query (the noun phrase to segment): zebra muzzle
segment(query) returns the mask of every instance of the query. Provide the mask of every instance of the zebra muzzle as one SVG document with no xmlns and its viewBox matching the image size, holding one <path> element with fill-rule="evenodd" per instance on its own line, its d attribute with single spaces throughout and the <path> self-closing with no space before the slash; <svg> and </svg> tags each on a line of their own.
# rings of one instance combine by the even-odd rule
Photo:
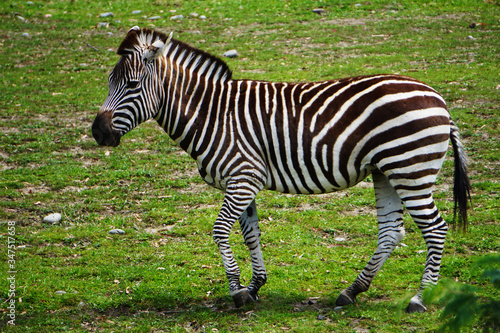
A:
<svg viewBox="0 0 500 333">
<path fill-rule="evenodd" d="M 105 114 L 99 113 L 93 123 L 92 128 L 92 134 L 97 143 L 102 146 L 111 146 L 115 147 L 119 145 L 120 141 L 120 134 L 113 130 L 110 123 L 110 117 L 107 117 Z"/>
</svg>

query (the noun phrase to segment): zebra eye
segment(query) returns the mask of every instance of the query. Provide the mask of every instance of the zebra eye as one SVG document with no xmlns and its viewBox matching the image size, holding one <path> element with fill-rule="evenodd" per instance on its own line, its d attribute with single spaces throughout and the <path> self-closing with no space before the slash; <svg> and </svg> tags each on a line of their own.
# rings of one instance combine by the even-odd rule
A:
<svg viewBox="0 0 500 333">
<path fill-rule="evenodd" d="M 130 89 L 134 89 L 138 87 L 139 85 L 139 81 L 128 81 L 126 85 L 127 88 Z"/>
</svg>

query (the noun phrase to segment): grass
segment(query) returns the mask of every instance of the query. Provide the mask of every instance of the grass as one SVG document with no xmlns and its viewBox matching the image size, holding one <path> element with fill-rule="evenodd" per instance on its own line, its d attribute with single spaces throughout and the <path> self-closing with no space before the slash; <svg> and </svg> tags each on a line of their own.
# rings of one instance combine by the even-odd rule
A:
<svg viewBox="0 0 500 333">
<path fill-rule="evenodd" d="M 25 332 L 123 332 L 208 332 L 220 331 L 369 332 L 434 331 L 441 325 L 441 309 L 433 305 L 426 314 L 408 315 L 401 311 L 419 285 L 425 259 L 425 245 L 417 228 L 406 215 L 406 247 L 399 247 L 380 272 L 369 291 L 359 297 L 357 304 L 334 312 L 334 302 L 339 292 L 353 281 L 375 250 L 377 233 L 373 192 L 369 184 L 341 192 L 318 196 L 293 196 L 264 191 L 257 197 L 269 283 L 261 290 L 259 303 L 235 310 L 228 294 L 223 266 L 211 237 L 211 229 L 224 195 L 204 184 L 197 174 L 195 164 L 151 121 L 127 134 L 118 148 L 98 148 L 91 135 L 90 126 L 107 93 L 107 75 L 118 58 L 114 52 L 130 26 L 156 27 L 165 32 L 174 31 L 176 38 L 219 56 L 229 49 L 236 49 L 240 57 L 226 60 L 236 77 L 280 81 L 312 81 L 384 72 L 409 75 L 429 83 L 443 94 L 461 131 L 470 160 L 470 174 L 474 189 L 469 233 L 449 232 L 441 273 L 443 277 L 470 284 L 485 284 L 472 260 L 500 249 L 499 148 L 499 1 L 321 1 L 191 1 L 169 0 L 113 2 L 88 1 L 18 2 L 7 0 L 0 9 L 2 28 L 0 36 L 0 245 L 0 331 Z M 452 160 L 447 158 L 437 184 L 436 199 L 446 220 L 452 221 Z M 15 222 L 15 326 L 8 326 L 10 287 L 8 274 L 9 223 Z M 247 283 L 251 275 L 250 260 L 237 227 L 230 238 Z M 62 213 L 63 221 L 52 226 L 42 222 L 44 216 L 54 212 Z M 498 291 L 484 285 L 486 295 L 499 298 Z M 124 236 L 107 234 L 113 227 L 125 230 Z M 313 8 L 324 8 L 325 15 L 313 14 Z M 185 15 L 183 20 L 170 20 L 170 15 Z M 112 18 L 100 18 L 103 12 L 114 12 Z M 207 17 L 206 21 L 189 14 L 194 12 Z M 148 18 L 158 15 L 163 18 L 153 21 Z M 473 22 L 483 24 L 467 28 Z"/>
</svg>

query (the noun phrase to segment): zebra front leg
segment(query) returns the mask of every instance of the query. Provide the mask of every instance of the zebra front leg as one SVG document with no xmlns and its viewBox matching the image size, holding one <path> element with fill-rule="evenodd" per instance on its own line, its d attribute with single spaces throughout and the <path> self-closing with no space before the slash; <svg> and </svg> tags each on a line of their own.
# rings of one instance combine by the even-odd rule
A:
<svg viewBox="0 0 500 333">
<path fill-rule="evenodd" d="M 222 207 L 220 211 L 213 229 L 213 238 L 219 248 L 229 285 L 229 291 L 234 301 L 236 307 L 241 307 L 243 304 L 254 301 L 250 295 L 249 289 L 240 284 L 240 270 L 235 260 L 229 244 L 229 235 L 232 227 L 236 219 L 240 218 L 247 208 L 254 200 L 256 194 L 260 189 L 252 183 L 248 183 L 241 180 L 238 183 L 234 182 L 228 183 L 224 200 Z"/>
<path fill-rule="evenodd" d="M 256 302 L 259 299 L 257 294 L 259 290 L 267 281 L 267 275 L 260 245 L 260 237 L 261 233 L 259 228 L 257 211 L 255 201 L 254 199 L 239 219 L 243 235 L 245 242 L 249 249 L 251 255 L 252 265 L 252 279 L 247 289 L 249 296 L 248 301 Z"/>
<path fill-rule="evenodd" d="M 335 304 L 339 306 L 344 306 L 355 302 L 358 294 L 367 290 L 375 276 L 389 257 L 398 244 L 403 238 L 405 233 L 403 225 L 403 206 L 400 198 L 385 176 L 379 170 L 373 171 L 373 177 L 376 200 L 379 232 L 378 235 L 378 245 L 376 251 L 368 263 L 350 287 L 342 291 Z"/>
</svg>

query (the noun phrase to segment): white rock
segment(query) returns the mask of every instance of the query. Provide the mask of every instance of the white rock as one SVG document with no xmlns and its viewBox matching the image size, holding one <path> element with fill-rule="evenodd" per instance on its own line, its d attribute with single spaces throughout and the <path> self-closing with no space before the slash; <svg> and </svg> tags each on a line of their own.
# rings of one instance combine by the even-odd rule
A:
<svg viewBox="0 0 500 333">
<path fill-rule="evenodd" d="M 58 223 L 61 219 L 62 218 L 61 214 L 57 213 L 52 213 L 54 214 L 50 214 L 44 217 L 43 221 L 47 223 L 51 223 L 53 224 Z"/>
<path fill-rule="evenodd" d="M 22 33 L 22 36 L 25 37 L 29 38 L 32 36 L 28 33 Z"/>
<path fill-rule="evenodd" d="M 324 9 L 318 8 L 317 9 L 313 9 L 313 12 L 319 15 L 321 15 L 325 13 L 326 11 Z"/>
<path fill-rule="evenodd" d="M 131 12 L 133 15 L 140 14 L 141 12 L 141 10 L 135 10 Z"/>
<path fill-rule="evenodd" d="M 155 20 L 161 19 L 161 16 L 152 16 L 154 17 L 150 17 L 149 20 L 152 20 L 150 21 Z"/>
<path fill-rule="evenodd" d="M 100 17 L 104 18 L 108 17 L 112 17 L 115 15 L 111 12 L 108 12 L 100 14 Z"/>
<path fill-rule="evenodd" d="M 34 2 L 30 1 L 26 2 L 27 5 L 34 5 Z"/>
<path fill-rule="evenodd" d="M 202 15 L 198 17 L 202 20 L 206 20 L 208 18 L 204 15 Z"/>
<path fill-rule="evenodd" d="M 23 17 L 19 15 L 16 15 L 16 17 L 20 20 L 24 22 L 26 19 Z"/>
<path fill-rule="evenodd" d="M 109 231 L 109 234 L 125 234 L 125 231 L 121 229 L 113 229 Z"/>
<path fill-rule="evenodd" d="M 336 306 L 334 309 L 334 311 L 339 311 L 343 309 L 343 307 L 341 306 Z"/>
<path fill-rule="evenodd" d="M 159 231 L 157 229 L 151 228 L 145 228 L 144 231 L 145 232 L 149 234 L 155 234 Z"/>
<path fill-rule="evenodd" d="M 53 16 L 51 14 L 46 14 L 43 16 L 45 19 L 50 18 Z"/>
<path fill-rule="evenodd" d="M 180 20 L 184 18 L 184 16 L 182 15 L 177 15 L 173 16 L 169 19 L 174 20 Z"/>
<path fill-rule="evenodd" d="M 66 291 L 58 290 L 60 291 L 56 291 L 55 294 L 57 294 L 61 295 L 66 294 Z"/>
<path fill-rule="evenodd" d="M 338 237 L 334 238 L 335 241 L 340 242 L 344 242 L 347 240 L 345 238 L 341 237 Z"/>
<path fill-rule="evenodd" d="M 238 55 L 237 51 L 235 50 L 230 50 L 226 52 L 223 55 L 224 57 L 233 58 L 237 57 Z"/>
</svg>

